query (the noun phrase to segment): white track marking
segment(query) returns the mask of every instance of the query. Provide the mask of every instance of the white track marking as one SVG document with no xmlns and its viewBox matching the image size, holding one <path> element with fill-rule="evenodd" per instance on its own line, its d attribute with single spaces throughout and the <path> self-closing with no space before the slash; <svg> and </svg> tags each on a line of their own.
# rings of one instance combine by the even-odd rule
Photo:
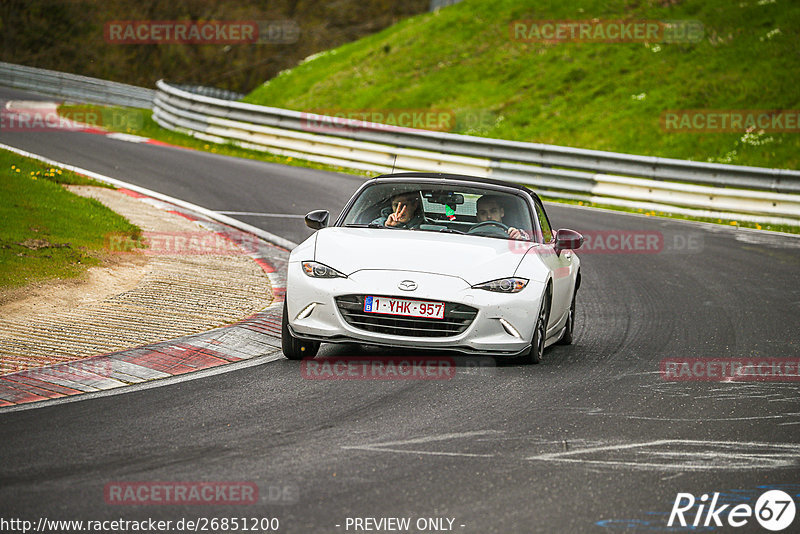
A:
<svg viewBox="0 0 800 534">
<path fill-rule="evenodd" d="M 15 111 L 19 110 L 24 111 L 35 109 L 51 111 L 52 110 L 57 110 L 59 103 L 52 101 L 36 101 L 12 100 L 5 103 L 5 109 L 11 111 Z"/>
<path fill-rule="evenodd" d="M 466 457 L 480 457 L 489 458 L 494 457 L 494 454 L 461 453 L 457 452 L 443 452 L 419 450 L 383 448 L 359 447 L 346 447 L 344 448 L 363 450 L 377 452 L 390 452 L 408 454 L 428 455 L 439 456 Z"/>
<path fill-rule="evenodd" d="M 127 142 L 138 143 L 145 143 L 151 140 L 148 138 L 130 134 L 122 133 L 110 133 L 105 136 L 108 138 L 114 139 Z"/>
<path fill-rule="evenodd" d="M 626 467 L 662 470 L 722 470 L 779 468 L 796 466 L 800 456 L 800 445 L 784 443 L 683 440 L 671 440 L 667 439 L 654 441 L 586 448 L 572 451 L 542 454 L 526 458 L 528 460 L 551 461 L 615 467 Z M 577 456 L 598 453 L 628 451 L 641 448 L 630 458 L 601 460 L 581 458 Z M 670 446 L 687 447 L 685 451 L 651 450 L 660 446 Z M 667 460 L 671 463 L 660 463 L 653 461 L 660 458 Z M 688 447 L 704 447 L 706 450 L 693 450 Z M 743 452 L 722 452 L 732 449 Z M 708 462 L 718 460 L 718 466 Z M 754 449 L 763 449 L 757 452 L 748 452 Z M 637 459 L 642 456 L 645 462 Z"/>
<path fill-rule="evenodd" d="M 270 217 L 293 218 L 305 218 L 305 215 L 297 214 L 268 213 L 256 212 L 230 211 L 217 211 L 217 213 L 228 215 L 241 215 L 263 217 Z"/>
<path fill-rule="evenodd" d="M 393 448 L 397 446 L 437 442 L 455 439 L 496 434 L 501 434 L 501 431 L 489 430 L 485 431 L 478 431 L 459 433 L 442 434 L 397 441 L 354 446 L 343 446 L 342 449 L 358 450 L 362 450 L 374 452 L 392 452 L 397 453 L 442 456 L 471 457 L 483 457 L 485 458 L 494 457 L 494 454 L 484 454 L 453 452 L 401 449 Z"/>
</svg>

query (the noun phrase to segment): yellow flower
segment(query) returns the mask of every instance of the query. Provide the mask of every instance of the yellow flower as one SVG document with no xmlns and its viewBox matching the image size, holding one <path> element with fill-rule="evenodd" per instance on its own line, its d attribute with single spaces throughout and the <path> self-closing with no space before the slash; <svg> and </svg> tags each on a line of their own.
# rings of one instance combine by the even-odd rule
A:
<svg viewBox="0 0 800 534">
<path fill-rule="evenodd" d="M 738 223 L 737 221 L 731 221 L 730 224 L 731 225 L 735 226 L 739 224 Z"/>
<path fill-rule="evenodd" d="M 760 229 L 758 230 L 762 229 L 761 225 L 757 223 L 756 224 L 756 229 Z"/>
</svg>

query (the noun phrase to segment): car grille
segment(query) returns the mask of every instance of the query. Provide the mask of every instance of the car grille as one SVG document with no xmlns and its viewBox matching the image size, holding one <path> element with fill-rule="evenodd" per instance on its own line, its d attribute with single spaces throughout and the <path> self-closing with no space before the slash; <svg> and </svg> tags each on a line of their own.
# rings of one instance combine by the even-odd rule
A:
<svg viewBox="0 0 800 534">
<path fill-rule="evenodd" d="M 477 314 L 478 309 L 461 304 L 445 302 L 444 319 L 398 316 L 370 313 L 364 312 L 364 295 L 347 295 L 335 298 L 339 310 L 347 323 L 354 327 L 371 332 L 402 336 L 425 337 L 444 337 L 457 335 L 465 331 L 472 322 Z"/>
</svg>

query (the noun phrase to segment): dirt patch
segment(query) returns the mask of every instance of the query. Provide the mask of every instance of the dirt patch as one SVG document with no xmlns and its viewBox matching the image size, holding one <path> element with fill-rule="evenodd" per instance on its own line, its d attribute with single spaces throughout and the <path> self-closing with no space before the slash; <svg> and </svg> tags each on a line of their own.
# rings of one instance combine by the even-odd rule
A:
<svg viewBox="0 0 800 534">
<path fill-rule="evenodd" d="M 98 302 L 113 296 L 133 289 L 149 271 L 148 265 L 150 259 L 143 254 L 130 254 L 125 257 L 109 254 L 101 266 L 90 268 L 80 276 L 75 278 L 50 280 L 0 292 L 0 316 L 7 320 L 23 320 L 33 314 L 54 314 L 60 311 L 75 309 L 81 306 Z"/>
<path fill-rule="evenodd" d="M 47 239 L 35 239 L 30 238 L 17 244 L 31 250 L 38 250 L 46 248 L 69 248 L 71 243 L 61 243 L 57 244 L 49 242 Z"/>
<path fill-rule="evenodd" d="M 223 246 L 211 254 L 196 254 L 193 250 L 172 248 L 155 253 L 152 247 L 146 251 L 104 253 L 102 266 L 90 268 L 78 279 L 54 280 L 7 291 L 0 294 L 0 375 L 31 368 L 79 359 L 192 334 L 237 321 L 269 306 L 274 299 L 269 278 L 254 260 L 240 250 L 234 252 Z M 131 197 L 115 190 L 86 186 L 68 186 L 72 192 L 96 199 L 140 227 L 145 234 L 196 238 L 200 242 L 215 243 L 221 238 L 199 224 L 170 211 L 170 207 L 156 201 Z M 29 240 L 28 246 L 41 248 L 53 245 L 41 240 Z"/>
</svg>

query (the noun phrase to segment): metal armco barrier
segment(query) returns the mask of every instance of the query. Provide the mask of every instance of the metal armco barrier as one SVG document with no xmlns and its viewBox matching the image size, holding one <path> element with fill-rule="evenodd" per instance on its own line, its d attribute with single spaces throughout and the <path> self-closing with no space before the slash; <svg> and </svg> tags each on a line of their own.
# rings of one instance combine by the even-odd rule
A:
<svg viewBox="0 0 800 534">
<path fill-rule="evenodd" d="M 143 108 L 152 108 L 155 90 L 104 80 L 55 71 L 0 62 L 0 85 L 21 89 L 29 90 L 46 95 L 83 102 L 120 106 Z"/>
<path fill-rule="evenodd" d="M 214 142 L 233 143 L 240 146 L 342 167 L 375 172 L 414 171 L 458 173 L 509 180 L 530 185 L 550 196 L 691 215 L 771 223 L 800 225 L 800 171 L 713 164 L 502 140 L 382 125 L 348 120 L 347 127 L 330 120 L 330 127 L 316 116 L 300 112 L 217 99 L 185 91 L 159 80 L 153 118 L 163 127 L 188 133 L 198 138 Z"/>
<path fill-rule="evenodd" d="M 173 87 L 195 94 L 226 100 L 238 100 L 242 99 L 247 95 L 229 90 L 213 87 L 184 84 L 171 84 Z"/>
<path fill-rule="evenodd" d="M 234 144 L 249 148 L 357 170 L 386 173 L 392 170 L 455 173 L 502 179 L 530 185 L 549 197 L 572 199 L 625 207 L 706 217 L 779 224 L 800 225 L 800 171 L 705 163 L 470 136 L 348 120 L 346 126 L 332 118 L 230 100 L 240 96 L 234 92 L 157 82 L 157 91 L 98 79 L 0 62 L 0 84 L 78 101 L 153 109 L 153 119 L 164 128 L 181 131 L 208 141 Z"/>
</svg>

